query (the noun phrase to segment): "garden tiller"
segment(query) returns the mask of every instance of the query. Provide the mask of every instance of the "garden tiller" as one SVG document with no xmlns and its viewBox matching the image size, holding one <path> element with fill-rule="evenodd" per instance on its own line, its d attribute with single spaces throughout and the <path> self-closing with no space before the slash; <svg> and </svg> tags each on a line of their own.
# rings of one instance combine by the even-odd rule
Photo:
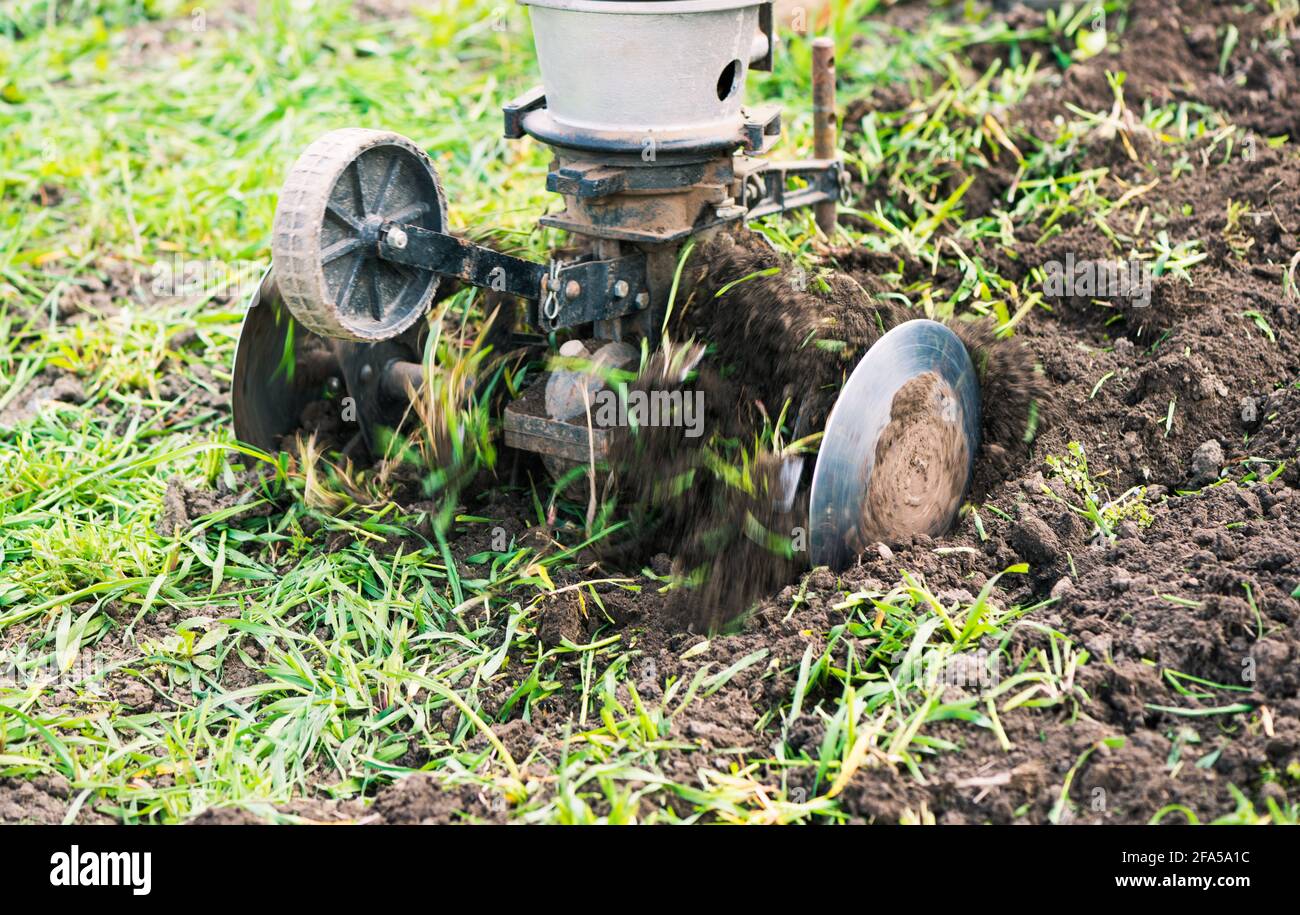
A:
<svg viewBox="0 0 1300 915">
<path fill-rule="evenodd" d="M 578 349 L 615 367 L 635 360 L 641 338 L 657 345 L 681 248 L 689 240 L 732 230 L 760 217 L 812 206 L 821 229 L 832 232 L 845 172 L 835 149 L 834 46 L 828 38 L 813 41 L 814 158 L 790 163 L 764 158 L 782 134 L 779 107 L 743 104 L 747 72 L 771 70 L 776 41 L 770 0 L 519 0 L 530 9 L 542 85 L 503 106 L 506 137 L 531 136 L 554 154 L 545 186 L 564 200 L 564 209 L 539 221 L 572 234 L 583 254 L 537 263 L 491 250 L 449 233 L 444 189 L 428 155 L 412 141 L 389 131 L 343 128 L 315 140 L 294 164 L 281 193 L 274 221 L 271 266 L 251 301 L 238 346 L 233 387 L 235 430 L 242 441 L 270 451 L 299 426 L 303 409 L 330 391 L 351 396 L 365 443 L 372 445 L 379 427 L 396 428 L 423 378 L 420 326 L 444 277 L 492 290 L 524 301 L 527 324 L 544 335 L 570 327 L 585 341 Z M 951 522 L 967 486 L 979 437 L 979 388 L 966 350 L 949 329 L 928 320 L 900 324 L 872 347 L 848 380 L 829 419 L 811 479 L 810 542 L 814 563 L 843 566 L 867 541 L 917 530 L 936 534 Z M 504 410 L 504 443 L 557 461 L 584 462 L 604 455 L 607 430 L 593 429 L 569 397 L 523 397 Z M 939 425 L 933 460 L 890 469 L 891 492 L 873 494 L 872 473 L 888 462 L 886 429 L 903 390 Z"/>
</svg>

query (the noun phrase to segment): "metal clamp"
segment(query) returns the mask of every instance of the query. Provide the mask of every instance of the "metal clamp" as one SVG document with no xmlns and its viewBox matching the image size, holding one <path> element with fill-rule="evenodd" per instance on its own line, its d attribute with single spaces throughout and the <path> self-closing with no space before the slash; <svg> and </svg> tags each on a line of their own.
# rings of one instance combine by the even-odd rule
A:
<svg viewBox="0 0 1300 915">
<path fill-rule="evenodd" d="M 573 166 L 564 166 L 548 172 L 546 182 L 547 190 L 553 193 L 576 196 L 585 199 L 607 197 L 621 192 L 627 188 L 627 170 L 594 164 Z"/>
<path fill-rule="evenodd" d="M 523 123 L 524 116 L 530 112 L 546 107 L 546 100 L 543 87 L 537 86 L 522 95 L 508 102 L 503 106 L 504 128 L 504 136 L 508 139 L 521 139 L 525 134 Z"/>
<path fill-rule="evenodd" d="M 643 309 L 649 303 L 645 256 L 639 253 L 608 260 L 582 261 L 566 264 L 554 260 L 549 266 L 543 285 L 543 295 L 538 312 L 538 323 L 544 331 L 622 317 Z"/>
<path fill-rule="evenodd" d="M 745 119 L 742 130 L 743 147 L 750 155 L 762 155 L 773 147 L 781 135 L 781 109 L 779 105 L 772 104 L 759 106 L 744 111 Z"/>
</svg>

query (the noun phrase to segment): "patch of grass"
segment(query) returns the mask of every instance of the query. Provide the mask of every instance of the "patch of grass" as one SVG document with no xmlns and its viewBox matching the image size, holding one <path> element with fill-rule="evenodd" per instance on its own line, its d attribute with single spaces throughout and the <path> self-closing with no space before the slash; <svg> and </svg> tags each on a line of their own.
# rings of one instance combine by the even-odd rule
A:
<svg viewBox="0 0 1300 915">
<path fill-rule="evenodd" d="M 1123 520 L 1132 520 L 1141 528 L 1149 527 L 1155 519 L 1146 501 L 1146 488 L 1141 486 L 1130 488 L 1117 498 L 1111 499 L 1090 475 L 1085 450 L 1079 442 L 1069 442 L 1066 456 L 1048 455 L 1045 459 L 1053 477 L 1062 481 L 1071 492 L 1082 500 L 1082 504 L 1075 504 L 1063 498 L 1049 486 L 1043 486 L 1044 491 L 1053 498 L 1063 502 L 1072 510 L 1093 524 L 1095 535 L 1114 539 L 1116 526 Z"/>
<path fill-rule="evenodd" d="M 930 756 L 959 749 L 952 741 L 927 733 L 929 725 L 956 720 L 991 732 L 1008 752 L 1012 748 L 1000 718 L 1016 709 L 1049 707 L 1081 698 L 1073 674 L 1088 658 L 1055 633 L 1040 629 L 1050 647 L 1018 654 L 1010 648 L 1012 634 L 1028 607 L 1003 607 L 991 598 L 999 576 L 995 576 L 969 605 L 946 606 L 919 578 L 904 571 L 901 582 L 889 592 L 854 592 L 835 608 L 848 612 L 844 624 L 833 627 L 819 657 L 810 646 L 799 664 L 793 694 L 780 719 L 784 736 L 801 716 L 813 716 L 824 736 L 814 754 L 782 744 L 778 761 L 787 768 L 814 767 L 813 794 L 825 789 L 827 798 L 838 796 L 859 768 L 900 764 L 924 784 L 921 763 Z M 1020 565 L 1002 574 L 1024 572 Z M 871 650 L 859 654 L 865 642 Z"/>
</svg>

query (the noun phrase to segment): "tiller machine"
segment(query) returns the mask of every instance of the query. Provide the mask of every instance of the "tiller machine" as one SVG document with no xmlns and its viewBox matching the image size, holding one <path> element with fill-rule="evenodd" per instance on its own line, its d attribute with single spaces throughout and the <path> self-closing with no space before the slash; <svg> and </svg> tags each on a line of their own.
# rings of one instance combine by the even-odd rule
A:
<svg viewBox="0 0 1300 915">
<path fill-rule="evenodd" d="M 834 44 L 826 38 L 813 41 L 813 159 L 784 163 L 765 158 L 782 133 L 779 107 L 743 104 L 747 73 L 771 70 L 776 41 L 771 0 L 518 0 L 530 9 L 542 85 L 504 105 L 504 132 L 511 140 L 531 136 L 554 153 L 546 189 L 563 197 L 564 209 L 539 221 L 574 235 L 582 256 L 537 263 L 488 249 L 449 233 L 444 189 L 430 159 L 415 143 L 395 133 L 364 129 L 337 129 L 312 143 L 293 166 L 281 192 L 273 227 L 272 263 L 250 303 L 237 350 L 232 396 L 236 434 L 245 443 L 270 451 L 301 424 L 302 410 L 331 392 L 353 398 L 361 437 L 373 449 L 379 427 L 397 428 L 423 378 L 421 327 L 444 277 L 513 296 L 525 303 L 527 324 L 543 335 L 569 327 L 587 342 L 571 341 L 560 351 L 618 367 L 635 360 L 641 338 L 657 344 L 680 251 L 687 241 L 800 207 L 814 207 L 818 226 L 831 233 L 845 172 L 835 146 Z M 979 388 L 965 347 L 946 327 L 924 320 L 907 322 L 887 334 L 859 363 L 834 406 L 812 476 L 810 539 L 813 563 L 842 567 L 877 535 L 940 531 L 950 524 L 965 492 L 979 441 Z M 553 384 L 546 397 L 524 398 L 504 410 L 504 443 L 561 462 L 586 462 L 605 453 L 607 430 L 590 428 L 580 404 Z M 889 461 L 884 449 L 897 394 L 924 377 L 925 410 L 940 422 L 932 462 L 891 469 L 891 492 L 872 496 L 872 472 Z M 526 400 L 540 401 L 543 409 L 523 409 Z"/>
</svg>

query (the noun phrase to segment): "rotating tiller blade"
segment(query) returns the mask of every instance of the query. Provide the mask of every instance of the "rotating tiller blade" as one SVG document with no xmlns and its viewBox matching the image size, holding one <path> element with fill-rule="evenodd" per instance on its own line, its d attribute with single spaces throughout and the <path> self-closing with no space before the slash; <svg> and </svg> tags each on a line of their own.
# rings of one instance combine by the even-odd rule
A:
<svg viewBox="0 0 1300 915">
<path fill-rule="evenodd" d="M 364 443 L 374 453 L 379 452 L 381 428 L 396 428 L 409 406 L 408 391 L 418 389 L 422 378 L 420 330 L 416 327 L 392 339 L 376 343 L 358 343 L 319 336 L 298 322 L 282 299 L 274 268 L 268 268 L 251 296 L 237 344 L 232 383 L 232 409 L 236 436 L 239 441 L 272 453 L 282 447 L 285 438 L 304 426 L 304 413 L 311 404 L 324 400 L 335 404 L 343 421 L 355 420 Z"/>
<path fill-rule="evenodd" d="M 897 542 L 919 533 L 938 535 L 950 527 L 970 484 L 975 456 L 980 444 L 980 395 L 978 377 L 964 344 L 948 327 L 930 320 L 912 320 L 896 326 L 871 347 L 854 370 L 831 411 L 814 470 L 810 503 L 810 543 L 812 563 L 840 570 L 853 562 L 862 549 L 874 542 Z"/>
<path fill-rule="evenodd" d="M 241 442 L 269 451 L 277 450 L 283 437 L 299 427 L 303 411 L 311 403 L 336 391 L 341 381 L 341 369 L 336 354 L 328 341 L 308 331 L 295 321 L 283 304 L 273 271 L 268 267 L 250 299 L 238 339 L 232 382 L 232 405 L 235 433 Z"/>
</svg>

